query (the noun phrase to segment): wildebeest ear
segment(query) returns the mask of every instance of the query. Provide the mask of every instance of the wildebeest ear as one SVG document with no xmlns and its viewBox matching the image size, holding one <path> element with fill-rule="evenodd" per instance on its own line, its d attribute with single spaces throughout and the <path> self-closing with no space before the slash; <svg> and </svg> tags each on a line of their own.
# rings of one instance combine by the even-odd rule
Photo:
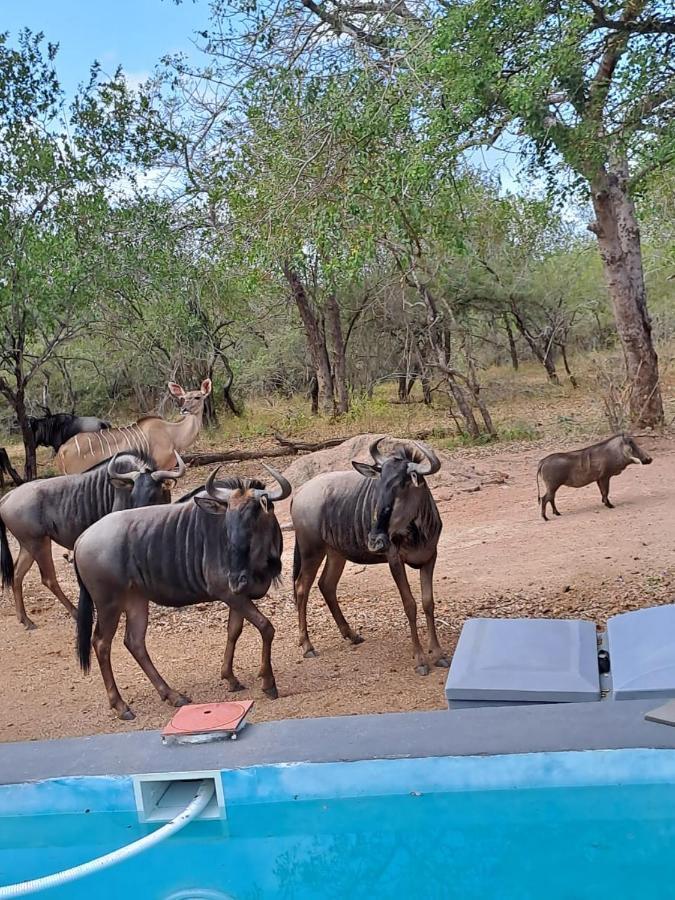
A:
<svg viewBox="0 0 675 900">
<path fill-rule="evenodd" d="M 227 504 L 215 500 L 209 497 L 204 497 L 196 496 L 194 499 L 195 504 L 201 509 L 206 512 L 213 515 L 224 515 L 227 510 Z"/>
<path fill-rule="evenodd" d="M 168 388 L 170 392 L 173 396 L 181 398 L 185 396 L 185 392 L 183 388 L 179 384 L 172 382 L 168 382 Z"/>
<path fill-rule="evenodd" d="M 129 492 L 133 489 L 134 485 L 132 481 L 120 478 L 109 477 L 109 481 L 116 489 L 129 491 Z"/>
<path fill-rule="evenodd" d="M 357 472 L 365 477 L 373 478 L 378 476 L 380 474 L 380 470 L 378 466 L 370 464 L 352 460 L 352 465 Z"/>
<path fill-rule="evenodd" d="M 268 495 L 264 493 L 260 495 L 259 501 L 262 508 L 267 513 L 272 505 L 269 499 Z"/>
<path fill-rule="evenodd" d="M 212 388 L 212 380 L 207 378 L 202 382 L 201 387 L 201 391 L 204 396 L 208 396 L 211 392 Z"/>
<path fill-rule="evenodd" d="M 410 474 L 411 479 L 412 483 L 415 487 L 419 487 L 423 483 L 422 478 L 417 472 L 413 470 Z"/>
</svg>

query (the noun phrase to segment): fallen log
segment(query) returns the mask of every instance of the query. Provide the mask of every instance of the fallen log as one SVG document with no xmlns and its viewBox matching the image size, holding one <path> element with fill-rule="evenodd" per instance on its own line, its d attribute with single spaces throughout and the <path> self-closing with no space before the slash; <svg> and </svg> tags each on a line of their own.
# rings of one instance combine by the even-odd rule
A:
<svg viewBox="0 0 675 900">
<path fill-rule="evenodd" d="M 275 435 L 275 440 L 282 446 L 262 448 L 251 450 L 231 450 L 215 452 L 198 452 L 185 454 L 183 457 L 186 463 L 193 466 L 202 466 L 222 462 L 235 462 L 296 455 L 300 453 L 309 453 L 337 446 L 345 441 L 346 437 L 333 438 L 319 442 L 294 442 L 279 435 Z"/>
</svg>

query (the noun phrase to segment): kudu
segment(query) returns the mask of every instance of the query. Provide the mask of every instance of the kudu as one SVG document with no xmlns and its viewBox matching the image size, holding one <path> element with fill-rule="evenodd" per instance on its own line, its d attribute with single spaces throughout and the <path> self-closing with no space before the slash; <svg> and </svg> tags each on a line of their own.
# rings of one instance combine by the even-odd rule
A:
<svg viewBox="0 0 675 900">
<path fill-rule="evenodd" d="M 306 612 L 309 592 L 323 560 L 328 557 L 319 581 L 319 588 L 343 637 L 356 644 L 363 640 L 346 621 L 338 604 L 336 590 L 347 560 L 362 565 L 387 563 L 400 593 L 411 632 L 416 671 L 423 676 L 429 673 L 429 664 L 420 643 L 416 622 L 417 610 L 405 570 L 406 565 L 420 570 L 422 602 L 428 628 L 430 661 L 437 666 L 447 667 L 449 663 L 438 641 L 434 616 L 433 575 L 442 522 L 425 479 L 439 471 L 441 463 L 432 449 L 417 442 L 412 450 L 400 446 L 392 456 L 383 456 L 379 450 L 380 439 L 371 444 L 370 451 L 374 464 L 351 462 L 356 471 L 324 473 L 305 483 L 294 496 L 290 510 L 296 537 L 294 560 L 294 589 L 299 619 L 300 645 L 306 658 L 316 655 L 308 634 Z"/>
<path fill-rule="evenodd" d="M 538 501 L 541 506 L 541 516 L 547 521 L 546 508 L 549 503 L 555 516 L 560 516 L 555 501 L 556 491 L 562 486 L 579 488 L 596 482 L 599 488 L 603 504 L 610 509 L 614 507 L 609 500 L 609 488 L 610 478 L 623 472 L 626 467 L 632 464 L 649 465 L 653 459 L 641 449 L 630 435 L 618 434 L 601 442 L 579 450 L 551 454 L 540 461 L 537 472 Z M 545 483 L 546 491 L 542 497 L 539 487 L 540 475 Z"/>
<path fill-rule="evenodd" d="M 116 452 L 138 446 L 144 449 L 154 457 L 160 467 L 171 466 L 176 451 L 180 452 L 188 448 L 195 440 L 202 426 L 204 405 L 207 396 L 211 393 L 212 385 L 210 379 L 205 379 L 199 390 L 186 392 L 180 385 L 171 382 L 167 385 L 171 394 L 179 400 L 183 421 L 172 423 L 158 416 L 145 416 L 132 425 L 109 429 L 95 434 L 77 435 L 62 445 L 57 455 L 57 463 L 62 474 L 74 474 L 84 471 L 102 460 L 111 456 Z"/>
<path fill-rule="evenodd" d="M 37 480 L 21 485 L 0 500 L 0 565 L 3 587 L 12 587 L 18 620 L 29 629 L 36 627 L 25 611 L 23 596 L 23 580 L 35 560 L 38 565 L 43 583 L 75 618 L 75 608 L 63 592 L 57 580 L 52 555 L 52 541 L 72 551 L 78 537 L 93 523 L 115 510 L 170 502 L 170 486 L 185 473 L 185 466 L 179 455 L 175 454 L 176 470 L 160 470 L 147 452 L 135 450 L 126 451 L 82 474 Z M 19 555 L 14 565 L 7 538 L 7 529 L 13 534 L 19 544 Z"/>
<path fill-rule="evenodd" d="M 278 695 L 270 658 L 274 627 L 252 601 L 262 598 L 281 571 L 282 535 L 274 510 L 274 502 L 290 496 L 291 484 L 272 467 L 265 467 L 280 485 L 276 491 L 269 490 L 259 481 L 234 478 L 215 483 L 216 471 L 210 475 L 204 488 L 167 507 L 131 510 L 112 514 L 89 528 L 75 544 L 75 566 L 80 588 L 77 627 L 78 656 L 82 670 L 89 671 L 95 607 L 96 615 L 93 643 L 111 708 L 124 720 L 135 716 L 121 696 L 114 679 L 110 659 L 111 646 L 122 611 L 126 616 L 125 644 L 162 698 L 177 707 L 191 701 L 168 685 L 152 663 L 145 644 L 149 601 L 168 607 L 181 607 L 207 601 L 224 601 L 230 607 L 225 655 L 221 675 L 233 692 L 242 688 L 232 669 L 236 643 L 246 619 L 260 631 L 263 644 L 260 675 L 264 692 L 272 699 Z"/>
</svg>

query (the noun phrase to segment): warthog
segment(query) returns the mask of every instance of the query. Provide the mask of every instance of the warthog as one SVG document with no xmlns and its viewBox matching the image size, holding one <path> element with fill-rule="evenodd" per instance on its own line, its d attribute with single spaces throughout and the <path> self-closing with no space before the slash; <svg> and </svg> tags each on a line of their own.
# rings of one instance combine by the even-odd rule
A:
<svg viewBox="0 0 675 900">
<path fill-rule="evenodd" d="M 75 547 L 75 566 L 80 589 L 77 623 L 78 656 L 82 670 L 89 671 L 94 609 L 97 617 L 92 639 L 111 707 L 121 719 L 134 719 L 134 715 L 122 698 L 115 682 L 110 659 L 111 644 L 122 612 L 127 616 L 124 642 L 163 700 L 177 707 L 191 701 L 166 684 L 149 657 L 145 642 L 150 600 L 163 606 L 181 607 L 206 601 L 223 601 L 230 607 L 226 648 L 221 677 L 228 681 L 231 692 L 242 688 L 232 669 L 235 646 L 246 618 L 260 631 L 263 645 L 260 675 L 264 692 L 274 700 L 278 695 L 270 657 L 275 628 L 252 601 L 262 598 L 281 573 L 282 535 L 272 504 L 290 495 L 291 484 L 272 467 L 265 466 L 280 486 L 272 491 L 258 481 L 234 478 L 215 483 L 216 470 L 209 477 L 203 490 L 167 507 L 132 510 L 112 514 L 89 528 L 79 539 Z"/>
<path fill-rule="evenodd" d="M 12 586 L 18 620 L 29 629 L 36 628 L 26 612 L 23 600 L 23 580 L 35 560 L 38 565 L 43 583 L 75 618 L 75 608 L 62 591 L 56 578 L 51 547 L 52 541 L 71 551 L 78 537 L 93 523 L 115 510 L 170 502 L 170 486 L 185 473 L 185 464 L 176 453 L 177 470 L 159 471 L 154 460 L 145 452 L 136 449 L 122 453 L 82 474 L 37 480 L 18 487 L 0 501 L 0 564 L 3 588 Z M 6 535 L 7 528 L 15 536 L 20 548 L 15 567 Z"/>
<path fill-rule="evenodd" d="M 379 440 L 371 444 L 370 451 L 374 464 L 352 461 L 355 471 L 323 473 L 305 483 L 297 492 L 292 503 L 291 515 L 295 529 L 294 588 L 299 618 L 300 643 L 305 657 L 317 656 L 308 634 L 306 614 L 308 595 L 323 560 L 328 557 L 319 580 L 319 588 L 343 637 L 355 644 L 363 641 L 344 618 L 337 600 L 336 589 L 347 560 L 364 565 L 387 563 L 399 591 L 410 628 L 416 672 L 421 675 L 429 674 L 429 662 L 440 667 L 448 667 L 449 663 L 438 641 L 434 615 L 433 575 L 442 523 L 426 479 L 440 469 L 441 463 L 431 448 L 417 442 L 410 448 L 401 445 L 392 456 L 384 456 L 378 451 Z M 417 628 L 417 606 L 407 578 L 406 565 L 420 571 L 421 592 L 430 645 L 428 658 L 421 647 Z"/>
<path fill-rule="evenodd" d="M 579 450 L 551 454 L 540 461 L 537 472 L 538 501 L 541 505 L 541 516 L 547 521 L 546 506 L 550 503 L 552 511 L 556 516 L 560 515 L 555 503 L 556 491 L 562 486 L 579 488 L 596 482 L 600 490 L 603 504 L 609 508 L 613 508 L 608 496 L 610 478 L 619 474 L 630 464 L 649 465 L 653 459 L 641 449 L 630 435 L 618 434 L 601 442 Z M 541 496 L 539 485 L 540 475 L 546 487 L 546 492 Z"/>
</svg>

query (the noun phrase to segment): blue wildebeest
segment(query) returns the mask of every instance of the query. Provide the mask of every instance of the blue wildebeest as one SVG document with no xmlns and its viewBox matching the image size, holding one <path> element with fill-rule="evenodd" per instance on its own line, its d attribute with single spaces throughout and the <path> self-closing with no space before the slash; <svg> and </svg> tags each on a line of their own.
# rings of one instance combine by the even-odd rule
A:
<svg viewBox="0 0 675 900">
<path fill-rule="evenodd" d="M 121 719 L 131 719 L 135 716 L 121 696 L 114 679 L 110 659 L 111 646 L 122 611 L 126 616 L 125 644 L 162 698 L 177 707 L 191 701 L 168 685 L 152 663 L 145 644 L 149 601 L 168 607 L 181 607 L 207 601 L 223 601 L 230 607 L 225 654 L 221 674 L 233 692 L 242 688 L 232 669 L 235 648 L 245 618 L 260 631 L 263 646 L 260 672 L 264 693 L 274 700 L 278 695 L 270 658 L 274 627 L 253 602 L 263 597 L 280 574 L 283 539 L 272 504 L 291 495 L 291 485 L 277 470 L 265 467 L 280 485 L 272 491 L 256 480 L 229 478 L 215 483 L 216 470 L 210 475 L 204 487 L 169 507 L 118 512 L 93 525 L 78 541 L 75 548 L 75 565 L 80 587 L 77 627 L 77 642 L 80 665 L 84 671 L 89 671 L 92 642 L 97 656 L 110 705 Z M 91 641 L 95 607 L 97 620 Z"/>
<path fill-rule="evenodd" d="M 75 618 L 75 608 L 62 591 L 55 574 L 51 545 L 52 541 L 71 551 L 78 537 L 93 523 L 115 510 L 170 502 L 170 486 L 185 473 L 185 464 L 176 453 L 177 470 L 158 470 L 153 458 L 141 450 L 131 450 L 120 454 L 77 476 L 64 476 L 38 480 L 21 485 L 0 500 L 0 565 L 3 587 L 12 586 L 18 620 L 29 629 L 36 627 L 26 613 L 23 598 L 23 580 L 35 560 L 38 565 L 43 583 Z M 19 543 L 20 551 L 15 566 L 13 561 L 6 534 L 8 529 Z"/>
<path fill-rule="evenodd" d="M 63 444 L 75 435 L 83 433 L 93 433 L 111 428 L 110 423 L 94 416 L 81 416 L 65 413 L 51 414 L 47 409 L 47 415 L 40 417 L 28 417 L 28 422 L 34 437 L 36 446 L 50 446 L 55 454 Z"/>
<path fill-rule="evenodd" d="M 631 464 L 649 465 L 653 459 L 641 449 L 630 435 L 618 434 L 601 442 L 578 450 L 551 454 L 540 461 L 537 472 L 538 501 L 541 505 L 541 516 L 547 521 L 546 506 L 550 503 L 551 509 L 555 516 L 561 516 L 555 504 L 556 491 L 562 486 L 579 488 L 596 482 L 601 492 L 602 503 L 609 508 L 614 508 L 608 498 L 610 478 L 620 474 Z M 545 483 L 546 491 L 542 497 L 539 487 L 540 475 Z"/>
<path fill-rule="evenodd" d="M 422 601 L 428 629 L 431 662 L 445 668 L 449 663 L 438 641 L 434 618 L 433 575 L 442 523 L 425 478 L 440 470 L 440 461 L 431 448 L 417 442 L 413 450 L 401 445 L 391 456 L 383 456 L 379 450 L 380 439 L 371 444 L 370 451 L 374 464 L 352 461 L 355 471 L 324 473 L 305 483 L 294 495 L 291 512 L 295 533 L 294 588 L 299 617 L 300 645 L 306 658 L 317 655 L 308 636 L 306 611 L 309 592 L 322 561 L 328 557 L 319 581 L 319 587 L 342 636 L 357 645 L 362 639 L 345 620 L 337 600 L 336 588 L 347 561 L 367 565 L 387 562 L 400 594 L 410 626 L 416 670 L 421 676 L 429 673 L 429 664 L 420 644 L 416 622 L 417 610 L 404 565 L 420 570 Z"/>
</svg>

